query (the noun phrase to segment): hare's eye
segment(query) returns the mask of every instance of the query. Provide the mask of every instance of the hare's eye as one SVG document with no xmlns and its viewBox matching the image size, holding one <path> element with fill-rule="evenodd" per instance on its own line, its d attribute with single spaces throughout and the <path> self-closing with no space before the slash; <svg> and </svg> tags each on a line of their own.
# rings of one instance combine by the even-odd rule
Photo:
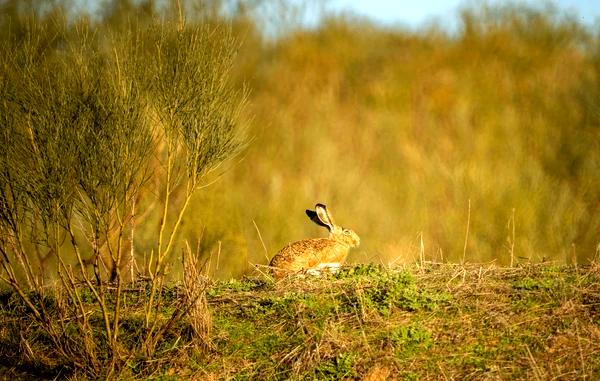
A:
<svg viewBox="0 0 600 381">
<path fill-rule="evenodd" d="M 351 235 L 351 231 L 347 229 L 344 229 L 343 232 L 345 235 Z"/>
</svg>

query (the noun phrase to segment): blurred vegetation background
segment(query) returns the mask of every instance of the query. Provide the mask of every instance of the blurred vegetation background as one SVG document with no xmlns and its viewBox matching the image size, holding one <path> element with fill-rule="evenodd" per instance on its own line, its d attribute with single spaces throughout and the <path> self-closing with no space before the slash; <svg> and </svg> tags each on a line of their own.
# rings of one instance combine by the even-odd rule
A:
<svg viewBox="0 0 600 381">
<path fill-rule="evenodd" d="M 31 21 L 45 25 L 47 42 L 57 49 L 76 40 L 52 38 L 54 29 L 76 30 L 84 25 L 95 25 L 95 39 L 124 32 L 132 24 L 167 17 L 176 10 L 185 13 L 188 24 L 214 23 L 227 25 L 240 43 L 230 80 L 249 95 L 240 120 L 251 140 L 248 148 L 206 181 L 206 187 L 197 192 L 184 218 L 178 240 L 199 249 L 208 262 L 211 276 L 226 278 L 253 272 L 253 264 L 264 264 L 285 244 L 299 239 L 326 235 L 326 231 L 311 223 L 303 212 L 318 202 L 327 204 L 339 224 L 354 229 L 361 237 L 361 247 L 351 253 L 349 261 L 400 264 L 419 260 L 511 263 L 550 260 L 582 263 L 598 255 L 600 236 L 600 27 L 588 28 L 552 7 L 502 6 L 464 7 L 458 31 L 451 33 L 432 25 L 413 31 L 387 27 L 353 16 L 323 16 L 319 25 L 310 28 L 291 22 L 297 10 L 279 2 L 186 1 L 181 8 L 173 2 L 120 0 L 104 1 L 92 16 L 67 1 L 29 1 L 7 0 L 0 2 L 0 39 L 5 43 L 10 35 L 23 37 L 12 47 L 17 54 L 26 40 Z M 136 220 L 135 249 L 140 262 L 152 251 L 160 222 L 160 198 L 149 189 L 143 197 Z M 266 11 L 273 17 L 265 23 Z"/>
</svg>

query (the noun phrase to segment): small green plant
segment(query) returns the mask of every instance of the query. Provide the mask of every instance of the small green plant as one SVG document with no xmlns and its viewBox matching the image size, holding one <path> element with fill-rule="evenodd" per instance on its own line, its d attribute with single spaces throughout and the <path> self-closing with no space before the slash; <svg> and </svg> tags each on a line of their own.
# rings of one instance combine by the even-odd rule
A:
<svg viewBox="0 0 600 381">
<path fill-rule="evenodd" d="M 244 279 L 240 280 L 236 279 L 231 279 L 227 281 L 220 282 L 213 287 L 208 291 L 208 296 L 213 297 L 217 297 L 229 292 L 246 292 L 259 290 L 265 287 L 267 283 L 264 279 L 253 278 L 251 279 Z"/>
<path fill-rule="evenodd" d="M 354 278 L 363 276 L 372 277 L 379 277 L 387 271 L 382 267 L 384 266 L 368 263 L 370 264 L 359 264 L 352 266 L 346 266 L 342 267 L 339 271 L 333 274 L 333 279 L 339 279 Z"/>
<path fill-rule="evenodd" d="M 356 373 L 353 366 L 356 355 L 351 352 L 343 352 L 334 357 L 319 364 L 315 370 L 315 373 L 318 379 L 329 380 L 340 380 L 354 377 Z"/>
<path fill-rule="evenodd" d="M 404 358 L 411 355 L 420 350 L 428 349 L 433 345 L 431 332 L 415 322 L 409 325 L 396 327 L 389 334 L 389 339 L 396 349 L 396 355 Z"/>
<path fill-rule="evenodd" d="M 528 277 L 523 279 L 515 281 L 513 284 L 513 288 L 519 290 L 531 291 L 534 290 L 544 290 L 551 289 L 554 285 L 553 279 L 533 279 Z"/>
<path fill-rule="evenodd" d="M 374 310 L 387 317 L 393 308 L 398 308 L 409 311 L 414 311 L 422 309 L 434 310 L 441 304 L 446 302 L 450 299 L 450 295 L 445 292 L 433 292 L 420 289 L 417 285 L 413 276 L 406 272 L 402 272 L 386 271 L 379 268 L 373 272 L 373 267 L 367 267 L 367 271 L 363 272 L 359 265 L 358 273 L 369 275 L 357 275 L 361 286 L 357 287 L 357 291 L 351 291 L 340 296 L 342 300 L 342 305 L 348 308 L 357 309 L 365 308 Z"/>
</svg>

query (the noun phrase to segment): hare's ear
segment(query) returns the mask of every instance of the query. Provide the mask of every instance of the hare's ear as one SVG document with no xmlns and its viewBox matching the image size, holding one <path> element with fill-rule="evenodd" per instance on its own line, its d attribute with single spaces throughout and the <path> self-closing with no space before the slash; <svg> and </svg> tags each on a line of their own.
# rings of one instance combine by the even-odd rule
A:
<svg viewBox="0 0 600 381">
<path fill-rule="evenodd" d="M 306 210 L 306 213 L 309 218 L 316 224 L 320 226 L 325 227 L 329 230 L 331 230 L 330 226 L 321 221 L 317 213 L 318 212 L 316 212 L 312 210 Z"/>
<path fill-rule="evenodd" d="M 311 220 L 318 225 L 328 228 L 329 231 L 332 231 L 334 225 L 330 215 L 327 210 L 325 205 L 318 203 L 315 207 L 315 211 L 310 210 L 306 210 L 306 213 Z"/>
<path fill-rule="evenodd" d="M 320 204 L 316 204 L 315 209 L 316 214 L 319 221 L 320 221 L 319 225 L 328 227 L 329 231 L 333 232 L 335 225 L 335 223 L 332 216 L 328 211 L 325 205 L 318 203 Z"/>
</svg>

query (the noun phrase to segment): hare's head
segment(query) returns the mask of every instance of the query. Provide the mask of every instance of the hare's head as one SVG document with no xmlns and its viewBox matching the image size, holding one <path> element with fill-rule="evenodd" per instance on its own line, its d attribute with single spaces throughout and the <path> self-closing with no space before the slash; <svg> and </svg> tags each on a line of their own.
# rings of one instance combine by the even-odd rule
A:
<svg viewBox="0 0 600 381">
<path fill-rule="evenodd" d="M 316 204 L 314 211 L 310 210 L 306 210 L 306 213 L 313 222 L 328 229 L 330 233 L 329 238 L 349 248 L 359 246 L 360 242 L 360 238 L 353 230 L 345 228 L 336 224 L 335 223 L 331 214 L 323 204 Z"/>
</svg>

